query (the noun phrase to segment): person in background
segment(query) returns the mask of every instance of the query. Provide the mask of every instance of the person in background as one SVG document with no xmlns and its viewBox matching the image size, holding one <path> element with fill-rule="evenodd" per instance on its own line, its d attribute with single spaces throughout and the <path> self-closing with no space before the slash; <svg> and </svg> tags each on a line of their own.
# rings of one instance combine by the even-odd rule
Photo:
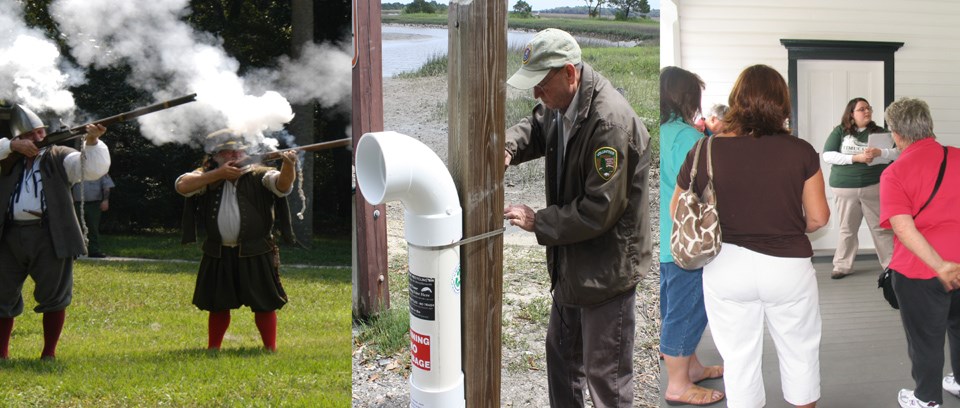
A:
<svg viewBox="0 0 960 408">
<path fill-rule="evenodd" d="M 858 234 L 862 219 L 866 219 L 881 267 L 886 269 L 889 264 L 893 248 L 893 233 L 879 226 L 880 203 L 879 196 L 880 175 L 889 164 L 870 164 L 878 158 L 893 160 L 900 154 L 894 146 L 882 149 L 868 146 L 870 134 L 887 132 L 872 120 L 873 107 L 863 98 L 854 98 L 848 102 L 841 117 L 840 124 L 835 127 L 825 142 L 822 156 L 824 161 L 832 165 L 829 184 L 834 194 L 840 234 L 833 262 L 832 279 L 840 279 L 852 273 L 854 260 L 859 247 Z"/>
<path fill-rule="evenodd" d="M 880 206 L 879 222 L 881 227 L 891 229 L 895 235 L 889 268 L 893 271 L 892 280 L 906 337 L 915 390 L 903 389 L 899 391 L 898 402 L 902 408 L 939 407 L 943 402 L 943 390 L 960 397 L 960 388 L 953 373 L 960 372 L 960 291 L 960 246 L 956 243 L 960 232 L 960 214 L 955 207 L 960 198 L 960 149 L 940 145 L 933 131 L 933 122 L 927 103 L 919 99 L 901 98 L 886 109 L 886 123 L 901 154 L 880 176 L 879 194 Z M 943 374 L 945 337 L 949 338 L 952 372 L 941 380 Z M 946 164 L 939 188 L 935 188 L 943 160 Z"/>
<path fill-rule="evenodd" d="M 73 185 L 72 190 L 74 204 L 77 215 L 83 214 L 84 222 L 87 229 L 88 249 L 88 256 L 92 258 L 104 258 L 108 256 L 102 252 L 100 245 L 99 225 L 102 213 L 109 210 L 109 198 L 111 190 L 115 185 L 108 173 L 96 180 L 82 182 Z"/>
<path fill-rule="evenodd" d="M 66 308 L 71 304 L 73 284 L 73 260 L 86 252 L 83 235 L 71 200 L 70 185 L 83 180 L 96 180 L 108 172 L 111 162 L 108 147 L 98 139 L 107 131 L 102 125 L 87 125 L 82 160 L 80 152 L 70 147 L 55 145 L 38 148 L 37 144 L 46 138 L 46 127 L 35 113 L 18 104 L 11 113 L 10 128 L 12 139 L 0 138 L 0 161 L 13 154 L 19 155 L 9 168 L 0 168 L 0 273 L 0 360 L 9 359 L 9 345 L 16 317 L 25 309 L 21 290 L 28 275 L 35 283 L 33 294 L 37 304 L 33 311 L 43 314 L 42 322 L 44 346 L 40 356 L 41 360 L 53 360 L 66 317 Z"/>
<path fill-rule="evenodd" d="M 504 159 L 507 166 L 543 157 L 546 167 L 546 208 L 535 211 L 523 203 L 506 207 L 503 215 L 511 224 L 535 233 L 539 244 L 545 245 L 553 299 L 546 337 L 546 360 L 550 404 L 554 407 L 584 407 L 586 387 L 596 407 L 632 407 L 634 402 L 633 359 L 635 331 L 636 287 L 650 266 L 652 255 L 647 179 L 650 163 L 650 137 L 645 127 L 630 105 L 608 80 L 581 59 L 580 47 L 571 35 L 561 30 L 547 29 L 538 33 L 524 48 L 521 68 L 506 82 L 517 89 L 531 89 L 540 101 L 531 115 L 506 131 Z"/>
<path fill-rule="evenodd" d="M 723 124 L 722 122 L 728 109 L 727 105 L 721 104 L 714 104 L 708 112 L 704 121 L 705 131 L 705 136 L 712 136 L 722 132 Z"/>
<path fill-rule="evenodd" d="M 722 377 L 723 366 L 704 367 L 698 359 L 695 352 L 707 324 L 707 316 L 703 300 L 702 269 L 686 270 L 676 265 L 670 251 L 670 239 L 672 228 L 672 215 L 670 211 L 670 200 L 676 187 L 677 176 L 681 165 L 691 149 L 703 135 L 690 124 L 700 108 L 701 94 L 704 84 L 697 75 L 677 67 L 665 67 L 660 74 L 660 129 L 661 133 L 660 166 L 660 243 L 659 250 L 661 332 L 660 337 L 660 351 L 663 356 L 668 376 L 668 384 L 663 396 L 668 403 L 683 403 L 693 405 L 709 405 L 721 400 L 725 396 L 722 392 L 701 387 L 695 384 L 706 379 Z"/>
<path fill-rule="evenodd" d="M 195 242 L 197 221 L 202 223 L 207 234 L 202 246 L 202 256 L 192 303 L 208 313 L 208 350 L 219 350 L 231 320 L 230 311 L 248 305 L 254 313 L 255 322 L 265 349 L 269 351 L 277 351 L 277 311 L 287 303 L 287 296 L 280 282 L 279 269 L 279 249 L 273 235 L 275 217 L 280 219 L 280 229 L 288 241 L 292 243 L 292 229 L 285 199 L 292 190 L 296 174 L 297 153 L 293 151 L 282 152 L 282 165 L 279 171 L 270 167 L 242 163 L 247 159 L 246 146 L 240 133 L 230 129 L 222 129 L 207 136 L 212 156 L 202 168 L 181 175 L 176 181 L 176 191 L 187 198 L 184 211 L 182 243 Z"/>
<path fill-rule="evenodd" d="M 820 397 L 819 347 L 822 330 L 816 276 L 811 260 L 814 251 L 806 233 L 814 232 L 827 223 L 829 215 L 818 153 L 807 141 L 791 135 L 785 124 L 791 113 L 790 93 L 781 74 L 767 65 L 755 65 L 745 69 L 737 79 L 729 96 L 729 110 L 725 118 L 723 132 L 712 137 L 712 159 L 704 159 L 709 145 L 701 145 L 698 175 L 708 175 L 707 163 L 712 160 L 713 178 L 723 242 L 719 255 L 703 268 L 704 300 L 712 336 L 724 363 L 724 378 L 727 406 L 757 408 L 766 404 L 761 365 L 765 322 L 774 341 L 779 359 L 783 394 L 786 401 L 800 407 L 814 407 Z M 671 203 L 671 212 L 676 207 L 679 194 L 691 185 L 690 174 L 695 151 L 690 151 L 680 170 Z M 708 182 L 708 177 L 700 176 L 693 187 L 694 192 L 702 193 Z"/>
</svg>

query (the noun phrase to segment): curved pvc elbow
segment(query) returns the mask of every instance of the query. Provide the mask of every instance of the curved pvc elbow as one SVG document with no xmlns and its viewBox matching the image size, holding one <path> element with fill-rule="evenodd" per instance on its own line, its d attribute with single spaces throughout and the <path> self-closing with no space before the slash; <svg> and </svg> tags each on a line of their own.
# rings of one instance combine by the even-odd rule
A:
<svg viewBox="0 0 960 408">
<path fill-rule="evenodd" d="M 434 151 L 416 139 L 396 132 L 387 131 L 364 134 L 358 143 L 355 157 L 357 183 L 365 199 L 373 205 L 399 200 L 405 207 L 405 236 L 408 242 L 422 246 L 435 246 L 449 244 L 460 240 L 462 236 L 462 212 L 456 187 L 446 167 Z"/>
</svg>

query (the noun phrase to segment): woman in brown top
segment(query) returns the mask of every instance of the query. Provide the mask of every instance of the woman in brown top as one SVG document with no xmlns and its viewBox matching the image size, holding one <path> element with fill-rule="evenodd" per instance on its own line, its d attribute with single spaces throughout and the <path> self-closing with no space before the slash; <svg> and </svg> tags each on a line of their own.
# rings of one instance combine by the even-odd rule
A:
<svg viewBox="0 0 960 408">
<path fill-rule="evenodd" d="M 724 132 L 716 136 L 712 145 L 714 182 L 723 240 L 721 253 L 703 269 L 704 300 L 713 338 L 725 363 L 725 386 L 728 407 L 758 407 L 766 403 L 761 372 L 761 361 L 764 320 L 773 338 L 779 357 L 783 392 L 786 401 L 797 406 L 814 407 L 820 396 L 819 352 L 821 326 L 816 279 L 811 261 L 812 247 L 806 235 L 825 225 L 829 218 L 818 154 L 808 142 L 791 135 L 785 124 L 791 112 L 789 91 L 782 76 L 770 66 L 756 65 L 743 70 L 729 96 L 729 110 L 724 120 Z M 671 207 L 675 208 L 679 193 L 689 186 L 693 154 L 691 150 L 679 174 Z M 695 191 L 702 191 L 707 181 L 706 160 L 699 160 Z M 707 150 L 704 142 L 701 155 Z"/>
</svg>

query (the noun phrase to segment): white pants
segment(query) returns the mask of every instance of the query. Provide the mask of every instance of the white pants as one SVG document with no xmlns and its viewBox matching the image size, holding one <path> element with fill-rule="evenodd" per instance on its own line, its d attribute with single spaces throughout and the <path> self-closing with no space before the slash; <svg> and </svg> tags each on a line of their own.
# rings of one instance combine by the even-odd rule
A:
<svg viewBox="0 0 960 408">
<path fill-rule="evenodd" d="M 720 254 L 704 268 L 703 277 L 704 297 L 709 324 L 714 341 L 724 361 L 724 380 L 728 407 L 762 407 L 766 403 L 761 368 L 764 326 L 765 321 L 773 339 L 779 359 L 782 388 L 785 400 L 794 405 L 808 404 L 820 399 L 820 378 L 819 355 L 821 328 L 817 282 L 810 258 L 779 258 L 758 253 L 732 244 L 724 243 Z"/>
</svg>

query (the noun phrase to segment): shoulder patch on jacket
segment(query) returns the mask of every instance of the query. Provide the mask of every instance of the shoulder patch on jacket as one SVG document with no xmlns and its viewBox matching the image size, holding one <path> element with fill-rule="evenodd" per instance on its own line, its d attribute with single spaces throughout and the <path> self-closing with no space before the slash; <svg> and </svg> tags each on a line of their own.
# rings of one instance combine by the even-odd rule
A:
<svg viewBox="0 0 960 408">
<path fill-rule="evenodd" d="M 616 150 L 611 147 L 604 146 L 597 149 L 594 154 L 595 167 L 600 177 L 605 180 L 609 180 L 614 175 L 618 168 L 618 155 Z"/>
</svg>

